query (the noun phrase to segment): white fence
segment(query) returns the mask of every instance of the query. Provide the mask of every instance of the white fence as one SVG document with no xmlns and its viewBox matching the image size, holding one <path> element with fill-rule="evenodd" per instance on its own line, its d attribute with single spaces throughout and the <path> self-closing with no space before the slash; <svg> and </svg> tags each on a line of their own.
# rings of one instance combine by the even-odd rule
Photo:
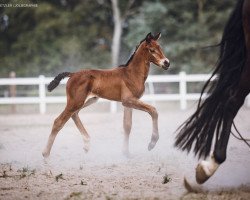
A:
<svg viewBox="0 0 250 200">
<path fill-rule="evenodd" d="M 188 75 L 184 72 L 181 72 L 177 75 L 150 75 L 146 81 L 149 87 L 149 94 L 143 95 L 142 100 L 149 101 L 180 101 L 180 109 L 185 110 L 187 107 L 187 100 L 198 100 L 200 96 L 200 93 L 187 93 L 187 82 L 204 82 L 211 76 L 208 74 L 204 74 Z M 40 112 L 43 115 L 46 111 L 46 105 L 54 103 L 66 103 L 66 96 L 56 96 L 52 97 L 46 96 L 46 85 L 54 78 L 43 77 L 45 76 L 41 75 L 37 78 L 4 78 L 0 79 L 0 85 L 39 85 L 39 96 L 35 97 L 0 97 L 0 104 L 39 104 Z M 154 94 L 154 87 L 153 83 L 165 83 L 168 82 L 174 82 L 179 83 L 179 93 L 173 94 Z M 110 101 L 110 112 L 115 113 L 117 110 L 117 102 Z M 247 106 L 250 106 L 250 99 L 248 95 Z M 61 84 L 66 84 L 67 80 L 66 79 L 62 81 L 61 80 Z"/>
</svg>

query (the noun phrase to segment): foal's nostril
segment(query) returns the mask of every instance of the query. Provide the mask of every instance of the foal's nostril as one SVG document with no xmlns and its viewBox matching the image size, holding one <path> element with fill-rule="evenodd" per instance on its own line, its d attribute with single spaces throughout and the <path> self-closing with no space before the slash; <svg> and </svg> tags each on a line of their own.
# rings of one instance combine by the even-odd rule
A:
<svg viewBox="0 0 250 200">
<path fill-rule="evenodd" d="M 165 69 L 169 68 L 170 64 L 171 63 L 165 60 L 164 63 L 164 68 L 167 68 Z"/>
</svg>

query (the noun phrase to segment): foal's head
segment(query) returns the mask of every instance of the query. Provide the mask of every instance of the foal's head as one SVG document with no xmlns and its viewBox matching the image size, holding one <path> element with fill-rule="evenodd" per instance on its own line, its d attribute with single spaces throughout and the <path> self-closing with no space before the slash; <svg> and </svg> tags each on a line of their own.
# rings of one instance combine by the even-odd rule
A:
<svg viewBox="0 0 250 200">
<path fill-rule="evenodd" d="M 166 70 L 169 68 L 170 64 L 169 60 L 164 54 L 158 42 L 159 37 L 160 39 L 161 33 L 159 33 L 154 36 L 150 33 L 146 36 L 146 37 L 144 42 L 142 44 L 145 50 L 147 56 L 149 60 L 149 62 L 151 62 L 160 67 Z"/>
</svg>

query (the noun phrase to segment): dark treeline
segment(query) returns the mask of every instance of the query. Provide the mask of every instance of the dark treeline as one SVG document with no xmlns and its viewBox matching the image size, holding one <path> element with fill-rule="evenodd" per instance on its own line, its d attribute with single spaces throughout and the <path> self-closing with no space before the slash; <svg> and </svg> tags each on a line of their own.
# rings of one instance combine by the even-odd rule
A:
<svg viewBox="0 0 250 200">
<path fill-rule="evenodd" d="M 112 7 L 110 0 L 7 0 L 0 3 L 34 3 L 38 5 L 37 7 L 0 7 L 0 77 L 7 77 L 10 71 L 15 71 L 18 76 L 36 76 L 40 74 L 52 76 L 63 71 L 75 71 L 87 68 L 111 68 L 111 50 L 114 24 Z M 176 73 L 183 70 L 189 73 L 203 73 L 210 72 L 216 62 L 217 56 L 217 48 L 202 48 L 208 46 L 218 44 L 226 21 L 235 2 L 235 0 L 156 0 L 119 0 L 119 7 L 121 14 L 126 9 L 129 3 L 133 4 L 130 8 L 129 13 L 123 24 L 123 30 L 121 40 L 121 48 L 119 62 L 121 64 L 125 63 L 136 46 L 146 35 L 149 32 L 155 33 L 160 31 L 162 35 L 160 42 L 167 56 L 171 61 L 171 65 L 172 69 L 166 73 Z M 165 73 L 160 70 L 154 70 L 153 73 Z"/>
</svg>

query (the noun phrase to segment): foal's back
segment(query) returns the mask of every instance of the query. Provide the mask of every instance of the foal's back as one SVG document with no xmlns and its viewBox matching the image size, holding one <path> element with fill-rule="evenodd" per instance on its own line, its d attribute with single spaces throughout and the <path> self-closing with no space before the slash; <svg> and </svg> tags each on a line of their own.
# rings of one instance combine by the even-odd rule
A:
<svg viewBox="0 0 250 200">
<path fill-rule="evenodd" d="M 90 70 L 92 69 L 86 70 L 82 70 L 72 74 L 67 83 L 67 93 L 74 95 L 75 92 L 78 92 L 87 93 L 87 95 L 92 95 L 96 96 L 110 100 L 121 101 L 121 90 L 124 85 L 124 81 L 123 81 L 125 73 L 125 68 L 123 67 L 118 67 L 116 68 L 104 70 Z"/>
</svg>

